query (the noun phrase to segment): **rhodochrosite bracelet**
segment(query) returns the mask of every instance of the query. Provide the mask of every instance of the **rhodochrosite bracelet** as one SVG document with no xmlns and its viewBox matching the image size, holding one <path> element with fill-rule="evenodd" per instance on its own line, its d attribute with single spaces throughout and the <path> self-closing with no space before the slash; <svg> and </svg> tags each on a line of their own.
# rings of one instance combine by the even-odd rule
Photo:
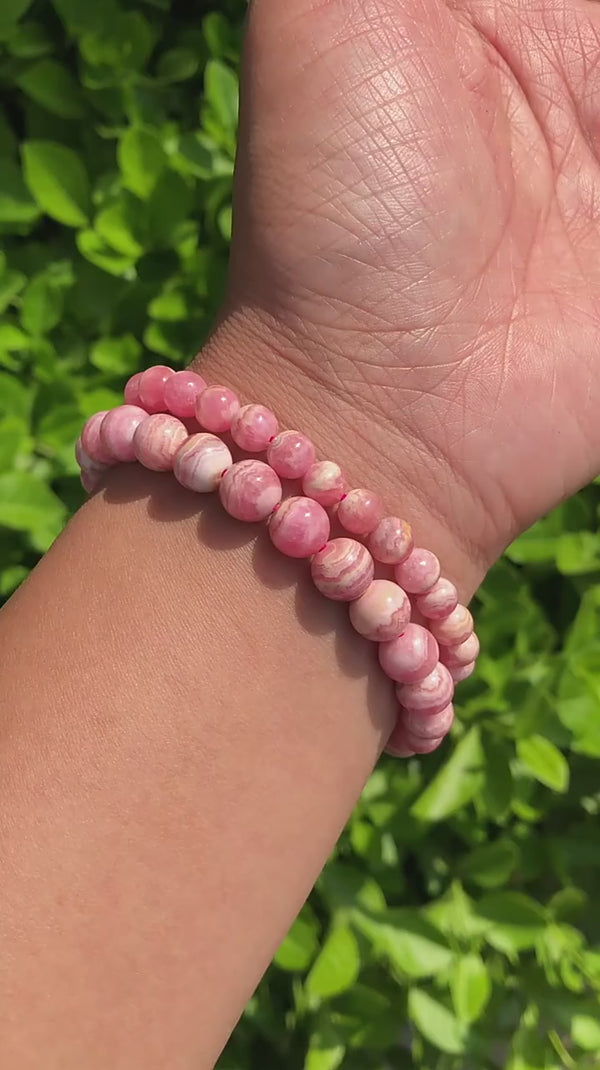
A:
<svg viewBox="0 0 600 1070">
<path fill-rule="evenodd" d="M 281 553 L 294 558 L 309 558 L 313 583 L 326 598 L 349 603 L 351 625 L 366 639 L 377 643 L 380 666 L 396 686 L 400 713 L 386 749 L 397 757 L 428 753 L 437 748 L 452 726 L 454 685 L 471 675 L 480 648 L 469 609 L 459 603 L 455 585 L 440 575 L 440 563 L 433 552 L 414 545 L 410 526 L 397 516 L 386 516 L 380 496 L 365 488 L 350 488 L 338 463 L 317 459 L 315 446 L 302 432 L 280 429 L 276 415 L 261 404 L 242 404 L 230 387 L 208 384 L 196 373 L 157 366 L 132 376 L 125 388 L 125 404 L 88 419 L 75 449 L 85 489 L 92 493 L 107 467 L 136 460 L 152 471 L 172 471 L 182 487 L 201 493 L 217 491 L 227 513 L 244 522 L 267 521 L 271 542 Z M 298 482 L 302 493 L 284 498 L 282 480 Z M 265 454 L 265 461 L 254 456 L 234 461 L 229 443 L 252 455 Z M 348 536 L 330 538 L 332 516 Z"/>
</svg>

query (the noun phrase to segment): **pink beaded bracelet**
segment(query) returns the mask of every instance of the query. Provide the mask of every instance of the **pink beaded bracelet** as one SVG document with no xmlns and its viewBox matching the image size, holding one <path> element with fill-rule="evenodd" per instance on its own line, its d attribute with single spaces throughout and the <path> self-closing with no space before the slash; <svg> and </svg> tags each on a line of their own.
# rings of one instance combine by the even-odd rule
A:
<svg viewBox="0 0 600 1070">
<path fill-rule="evenodd" d="M 470 611 L 458 602 L 457 588 L 440 574 L 440 563 L 432 551 L 414 546 L 410 526 L 397 516 L 385 516 L 382 498 L 366 488 L 348 489 L 342 469 L 333 461 L 317 459 L 315 446 L 302 432 L 280 429 L 275 413 L 259 404 L 243 404 L 228 386 L 209 385 L 196 373 L 158 366 L 133 376 L 126 385 L 123 406 L 96 414 L 87 421 L 75 449 L 85 489 L 92 494 L 107 467 L 137 461 L 152 471 L 172 471 L 182 487 L 201 493 L 217 491 L 224 508 L 233 518 L 248 522 L 267 521 L 271 543 L 291 558 L 309 558 L 314 586 L 329 599 L 349 603 L 350 622 L 360 635 L 378 644 L 379 663 L 395 686 L 399 704 L 398 719 L 385 749 L 399 758 L 429 753 L 439 746 L 452 727 L 454 685 L 472 675 L 480 648 Z M 225 433 L 242 452 L 266 454 L 266 461 L 252 457 L 234 462 Z M 281 479 L 300 482 L 302 493 L 284 499 Z M 328 508 L 349 537 L 331 538 L 331 519 Z M 391 575 L 379 575 L 387 565 Z"/>
</svg>

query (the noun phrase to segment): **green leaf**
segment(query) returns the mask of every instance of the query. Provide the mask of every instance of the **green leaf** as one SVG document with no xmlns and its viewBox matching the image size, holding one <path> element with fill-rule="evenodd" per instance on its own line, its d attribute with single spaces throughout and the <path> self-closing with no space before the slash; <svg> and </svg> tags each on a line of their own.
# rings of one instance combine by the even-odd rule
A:
<svg viewBox="0 0 600 1070">
<path fill-rule="evenodd" d="M 453 1055 L 459 1055 L 464 1052 L 467 1033 L 464 1024 L 460 1023 L 448 1008 L 433 998 L 426 992 L 417 988 L 412 988 L 409 993 L 408 1008 L 410 1017 L 421 1033 L 431 1044 L 440 1050 Z"/>
<path fill-rule="evenodd" d="M 453 958 L 452 953 L 441 933 L 416 910 L 398 908 L 394 910 L 388 910 L 381 918 L 373 917 L 359 911 L 354 916 L 354 921 L 357 928 L 371 943 L 376 954 L 384 958 L 400 973 L 415 978 L 422 978 L 432 976 L 448 967 Z"/>
<path fill-rule="evenodd" d="M 104 338 L 95 343 L 90 352 L 91 363 L 105 373 L 113 375 L 129 376 L 139 369 L 140 354 L 142 350 L 140 345 L 133 335 L 129 334 L 119 337 Z"/>
<path fill-rule="evenodd" d="M 532 775 L 543 784 L 558 792 L 567 792 L 569 784 L 569 766 L 563 754 L 550 740 L 538 735 L 534 735 L 517 741 L 517 754 L 521 762 Z"/>
<path fill-rule="evenodd" d="M 4 311 L 14 300 L 21 291 L 26 282 L 26 277 L 22 272 L 11 270 L 6 270 L 0 276 L 0 313 Z"/>
<path fill-rule="evenodd" d="M 65 288 L 51 279 L 48 274 L 44 273 L 33 278 L 23 293 L 21 307 L 20 318 L 23 328 L 32 335 L 38 336 L 47 333 L 55 327 L 62 318 Z"/>
<path fill-rule="evenodd" d="M 77 246 L 83 257 L 104 271 L 114 276 L 127 278 L 131 277 L 136 258 L 117 252 L 105 243 L 97 232 L 91 229 L 87 229 L 78 232 L 76 239 Z"/>
<path fill-rule="evenodd" d="M 17 164 L 10 157 L 0 156 L 0 223 L 30 223 L 39 217 L 39 209 L 31 197 Z"/>
<path fill-rule="evenodd" d="M 450 989 L 453 1003 L 458 1019 L 466 1023 L 471 1023 L 480 1018 L 490 998 L 492 988 L 490 978 L 486 967 L 480 956 L 473 954 L 463 956 L 457 960 L 452 972 L 450 980 Z"/>
<path fill-rule="evenodd" d="M 73 150 L 57 143 L 38 140 L 23 143 L 23 156 L 25 180 L 29 189 L 40 208 L 53 218 L 68 226 L 79 227 L 85 225 L 90 212 L 90 190 L 88 177 L 82 161 Z"/>
<path fill-rule="evenodd" d="M 326 1021 L 320 1023 L 311 1036 L 308 1050 L 304 1065 L 304 1070 L 337 1070 L 344 1058 L 345 1052 L 345 1045 L 337 1031 L 330 1022 Z"/>
<path fill-rule="evenodd" d="M 25 69 L 17 79 L 17 83 L 28 96 L 47 110 L 63 118 L 72 119 L 80 117 L 83 113 L 79 87 L 65 66 L 53 59 L 42 59 Z"/>
<path fill-rule="evenodd" d="M 205 94 L 206 100 L 218 122 L 227 134 L 234 134 L 237 128 L 239 101 L 239 90 L 238 79 L 233 70 L 217 59 L 210 59 L 207 64 L 205 70 Z"/>
<path fill-rule="evenodd" d="M 578 1014 L 573 1017 L 571 1024 L 571 1033 L 574 1043 L 584 1050 L 597 1053 L 600 1052 L 600 1008 L 597 1017 L 592 1017 L 586 1014 Z"/>
<path fill-rule="evenodd" d="M 308 969 L 318 949 L 319 924 L 311 909 L 306 905 L 296 919 L 274 957 L 275 964 L 281 969 L 289 971 L 303 971 Z"/>
<path fill-rule="evenodd" d="M 305 984 L 306 990 L 310 995 L 327 999 L 337 995 L 351 987 L 357 979 L 360 968 L 360 956 L 357 941 L 350 929 L 339 926 L 331 931 L 311 969 Z"/>
<path fill-rule="evenodd" d="M 509 954 L 533 947 L 546 925 L 548 920 L 546 911 L 539 903 L 522 893 L 514 891 L 492 893 L 483 897 L 475 907 L 476 915 L 486 922 L 485 937 L 488 943 L 502 952 Z"/>
<path fill-rule="evenodd" d="M 186 80 L 192 77 L 197 73 L 199 64 L 197 56 L 190 50 L 184 47 L 176 47 L 162 54 L 157 65 L 157 76 L 166 82 L 177 82 Z"/>
<path fill-rule="evenodd" d="M 140 127 L 130 127 L 120 140 L 118 151 L 118 159 L 123 178 L 124 185 L 135 194 L 144 199 L 149 197 L 153 190 L 159 177 L 165 168 L 167 161 L 166 155 L 159 139 L 153 131 Z"/>
<path fill-rule="evenodd" d="M 483 759 L 479 729 L 473 726 L 456 747 L 450 758 L 415 802 L 411 809 L 411 814 L 418 819 L 429 822 L 441 821 L 467 804 L 481 788 Z"/>
<path fill-rule="evenodd" d="M 0 7 L 0 37 L 4 37 L 12 28 L 31 5 L 32 0 L 2 0 Z"/>
<path fill-rule="evenodd" d="M 52 39 L 44 26 L 40 22 L 28 21 L 15 25 L 6 41 L 7 50 L 14 56 L 24 59 L 30 59 L 38 57 L 52 51 L 53 45 Z"/>
<path fill-rule="evenodd" d="M 50 529 L 57 535 L 65 519 L 65 506 L 45 483 L 30 473 L 22 472 L 12 472 L 0 475 L 0 526 L 33 534 Z"/>
<path fill-rule="evenodd" d="M 516 845 L 512 840 L 503 839 L 493 843 L 484 845 L 473 850 L 460 861 L 458 871 L 461 876 L 468 878 L 481 887 L 490 888 L 505 884 L 518 863 L 520 855 Z"/>
</svg>

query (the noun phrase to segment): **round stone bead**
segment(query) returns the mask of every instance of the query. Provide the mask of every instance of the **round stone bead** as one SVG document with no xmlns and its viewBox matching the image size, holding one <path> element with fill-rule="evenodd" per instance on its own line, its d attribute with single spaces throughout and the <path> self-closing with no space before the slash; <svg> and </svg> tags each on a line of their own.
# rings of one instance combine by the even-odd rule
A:
<svg viewBox="0 0 600 1070">
<path fill-rule="evenodd" d="M 480 651 L 480 645 L 479 640 L 475 632 L 472 632 L 470 636 L 462 642 L 455 645 L 441 647 L 440 659 L 447 667 L 451 669 L 465 666 L 476 661 Z"/>
<path fill-rule="evenodd" d="M 437 621 L 432 620 L 430 624 L 430 631 L 434 634 L 440 645 L 449 646 L 457 645 L 467 639 L 473 631 L 474 625 L 473 618 L 469 610 L 463 605 L 459 603 L 451 613 L 441 620 Z"/>
<path fill-rule="evenodd" d="M 344 495 L 346 486 L 341 468 L 334 461 L 318 461 L 311 465 L 305 474 L 302 483 L 302 488 L 305 495 L 312 498 L 325 507 L 332 506 L 338 503 Z"/>
<path fill-rule="evenodd" d="M 143 372 L 139 372 L 130 377 L 125 386 L 124 391 L 124 399 L 126 404 L 138 406 L 140 405 L 140 400 L 139 389 Z"/>
<path fill-rule="evenodd" d="M 432 671 L 423 679 L 416 683 L 398 685 L 396 689 L 397 696 L 402 707 L 413 712 L 432 715 L 441 711 L 452 701 L 454 690 L 454 683 L 446 666 L 438 662 Z"/>
<path fill-rule="evenodd" d="M 187 489 L 200 493 L 209 493 L 215 490 L 219 484 L 224 470 L 230 467 L 233 462 L 231 453 L 226 444 L 217 436 L 207 433 L 192 434 L 180 447 L 173 462 L 173 472 L 179 483 Z"/>
<path fill-rule="evenodd" d="M 164 399 L 167 410 L 173 415 L 181 419 L 190 419 L 195 417 L 195 410 L 197 398 L 207 387 L 206 381 L 199 375 L 191 371 L 185 370 L 176 372 L 166 380 L 164 387 Z"/>
<path fill-rule="evenodd" d="M 458 594 L 455 585 L 442 576 L 427 593 L 416 597 L 415 604 L 418 611 L 426 618 L 432 620 L 439 620 L 448 616 L 456 607 L 458 603 Z"/>
<path fill-rule="evenodd" d="M 221 433 L 229 431 L 233 418 L 240 408 L 239 398 L 230 388 L 220 385 L 213 385 L 206 388 L 197 398 L 195 411 L 196 419 L 201 426 L 210 432 Z"/>
<path fill-rule="evenodd" d="M 379 659 L 381 666 L 388 677 L 398 683 L 413 684 L 425 679 L 435 667 L 439 658 L 439 649 L 436 640 L 426 628 L 414 623 L 408 623 L 400 636 L 389 642 L 382 643 L 379 648 Z"/>
<path fill-rule="evenodd" d="M 383 501 L 376 493 L 364 488 L 357 488 L 349 490 L 337 507 L 337 518 L 346 531 L 354 535 L 364 537 L 368 535 L 375 529 L 382 518 L 384 509 Z"/>
<path fill-rule="evenodd" d="M 450 666 L 449 669 L 450 673 L 455 684 L 459 683 L 469 678 L 474 672 L 476 665 L 474 661 L 466 665 L 458 666 Z"/>
<path fill-rule="evenodd" d="M 350 605 L 349 613 L 351 622 L 356 631 L 366 639 L 383 643 L 397 639 L 406 628 L 410 620 L 411 609 L 410 602 L 404 591 L 396 583 L 385 579 L 377 579 L 372 581 L 364 594 Z"/>
<path fill-rule="evenodd" d="M 270 518 L 269 533 L 274 546 L 287 556 L 294 558 L 304 558 L 312 556 L 326 544 L 330 533 L 330 519 L 324 508 L 311 498 L 297 496 L 286 499 L 275 511 Z"/>
<path fill-rule="evenodd" d="M 410 594 L 420 595 L 429 591 L 437 582 L 440 577 L 440 564 L 437 556 L 425 548 L 414 547 L 404 561 L 396 566 L 394 572 L 397 582 Z"/>
<path fill-rule="evenodd" d="M 269 445 L 267 451 L 267 461 L 281 478 L 292 479 L 301 479 L 315 461 L 316 453 L 314 445 L 309 438 L 300 432 L 292 430 L 286 430 L 278 434 Z"/>
<path fill-rule="evenodd" d="M 134 434 L 133 444 L 136 458 L 145 467 L 154 471 L 168 471 L 172 469 L 177 452 L 188 436 L 188 432 L 180 420 L 168 414 L 161 413 L 148 415 L 139 425 Z"/>
<path fill-rule="evenodd" d="M 370 534 L 367 545 L 375 560 L 384 564 L 396 565 L 403 561 L 411 552 L 413 545 L 412 533 L 409 525 L 401 519 L 396 517 L 384 517 Z"/>
<path fill-rule="evenodd" d="M 279 478 L 270 466 L 258 460 L 248 459 L 233 464 L 223 475 L 219 487 L 219 492 L 222 503 L 228 514 L 237 519 L 249 522 L 264 520 L 272 513 L 282 499 L 282 488 Z"/>
<path fill-rule="evenodd" d="M 438 739 L 447 735 L 451 728 L 454 720 L 454 709 L 451 702 L 442 711 L 432 715 L 425 715 L 412 711 L 402 710 L 400 718 L 406 732 L 411 738 Z"/>
<path fill-rule="evenodd" d="M 130 463 L 136 460 L 133 442 L 135 432 L 143 420 L 147 418 L 147 413 L 139 406 L 126 404 L 117 407 L 107 413 L 100 427 L 100 441 L 107 454 L 113 458 L 113 462 Z"/>
<path fill-rule="evenodd" d="M 435 750 L 443 741 L 443 736 L 436 739 L 426 739 L 415 736 L 408 732 L 400 716 L 385 748 L 393 757 L 411 757 L 417 754 L 428 754 Z"/>
<path fill-rule="evenodd" d="M 276 436 L 279 428 L 278 422 L 274 413 L 263 405 L 257 404 L 248 404 L 241 407 L 231 420 L 231 434 L 234 441 L 239 447 L 247 452 L 256 453 L 266 450 L 271 439 Z"/>
<path fill-rule="evenodd" d="M 369 552 L 364 545 L 354 540 L 344 537 L 331 540 L 313 557 L 311 564 L 311 574 L 316 587 L 324 596 L 336 601 L 352 601 L 364 594 L 373 579 L 374 569 L 374 562 Z"/>
<path fill-rule="evenodd" d="M 143 372 L 139 385 L 139 404 L 148 414 L 164 413 L 167 407 L 165 401 L 165 385 L 167 380 L 175 374 L 174 370 L 165 366 L 157 365 Z"/>
<path fill-rule="evenodd" d="M 100 434 L 100 429 L 103 421 L 107 414 L 106 409 L 93 415 L 86 421 L 81 434 L 81 445 L 83 450 L 87 456 L 94 464 L 99 465 L 109 466 L 115 463 L 112 457 L 108 452 L 101 439 Z"/>
<path fill-rule="evenodd" d="M 81 437 L 77 441 L 75 449 L 75 454 L 76 460 L 82 472 L 99 474 L 107 468 L 107 465 L 96 462 L 87 454 L 83 447 Z"/>
<path fill-rule="evenodd" d="M 80 475 L 81 483 L 88 494 L 92 494 L 98 485 L 102 474 L 100 470 L 94 469 L 82 469 Z"/>
</svg>

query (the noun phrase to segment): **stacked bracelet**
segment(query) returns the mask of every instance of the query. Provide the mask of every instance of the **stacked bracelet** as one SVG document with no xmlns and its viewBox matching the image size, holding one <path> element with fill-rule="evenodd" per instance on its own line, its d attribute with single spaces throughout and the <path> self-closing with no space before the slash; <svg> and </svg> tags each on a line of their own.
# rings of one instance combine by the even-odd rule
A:
<svg viewBox="0 0 600 1070">
<path fill-rule="evenodd" d="M 125 386 L 125 404 L 107 412 L 99 412 L 88 420 L 75 449 L 84 487 L 91 493 L 108 466 L 135 461 L 154 471 L 172 471 L 182 486 L 199 493 L 218 491 L 223 507 L 234 519 L 250 522 L 267 521 L 271 541 L 280 552 L 293 558 L 310 558 L 311 577 L 318 590 L 330 599 L 349 603 L 349 617 L 357 633 L 379 644 L 379 664 L 396 686 L 400 713 L 386 749 L 397 757 L 428 753 L 437 748 L 452 726 L 454 685 L 472 674 L 480 647 L 469 610 L 458 602 L 457 588 L 440 574 L 440 563 L 433 552 L 414 546 L 410 525 L 396 516 L 385 516 L 381 497 L 365 488 L 349 489 L 342 470 L 335 462 L 317 459 L 314 444 L 301 432 L 279 429 L 277 418 L 269 409 L 257 404 L 242 405 L 229 387 L 207 384 L 200 375 L 159 366 L 133 376 Z M 266 461 L 251 457 L 235 462 L 224 435 L 229 435 L 235 446 L 249 454 L 266 454 Z M 303 494 L 284 498 L 281 479 L 299 481 Z M 332 513 L 349 537 L 330 538 Z M 379 575 L 387 565 L 388 575 Z"/>
</svg>

